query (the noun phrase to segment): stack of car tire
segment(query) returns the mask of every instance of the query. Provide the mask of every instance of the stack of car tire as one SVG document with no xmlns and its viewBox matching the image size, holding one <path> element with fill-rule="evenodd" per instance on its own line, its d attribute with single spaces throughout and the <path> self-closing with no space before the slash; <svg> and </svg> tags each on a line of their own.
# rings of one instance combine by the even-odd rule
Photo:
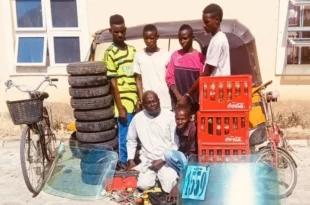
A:
<svg viewBox="0 0 310 205">
<path fill-rule="evenodd" d="M 85 150 L 85 147 L 97 149 L 105 145 L 110 147 L 114 150 L 117 149 L 118 142 L 116 122 L 114 118 L 114 111 L 113 100 L 110 88 L 110 84 L 106 76 L 106 68 L 102 61 L 98 62 L 84 62 L 72 63 L 67 65 L 67 72 L 71 75 L 67 78 L 70 86 L 69 91 L 71 98 L 71 106 L 74 110 L 74 117 L 76 120 L 76 132 L 71 135 L 70 144 L 71 147 L 76 147 L 74 154 L 81 159 L 82 179 L 85 183 L 91 184 L 95 184 L 97 180 L 96 173 L 89 173 L 90 167 L 101 166 L 96 163 L 96 159 L 90 161 L 89 157 L 83 158 L 86 154 L 77 153 L 79 149 Z M 94 162 L 94 164 L 88 162 Z M 95 176 L 89 176 L 93 174 Z"/>
</svg>

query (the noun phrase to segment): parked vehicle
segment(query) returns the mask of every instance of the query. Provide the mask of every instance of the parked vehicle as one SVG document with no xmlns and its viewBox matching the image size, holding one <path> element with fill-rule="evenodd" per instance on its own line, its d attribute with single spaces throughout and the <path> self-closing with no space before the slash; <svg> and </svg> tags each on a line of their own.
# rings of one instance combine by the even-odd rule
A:
<svg viewBox="0 0 310 205">
<path fill-rule="evenodd" d="M 258 86 L 262 84 L 261 74 L 256 49 L 255 39 L 249 29 L 243 25 L 237 20 L 232 19 L 232 20 L 223 19 L 221 25 L 221 29 L 227 36 L 230 48 L 231 71 L 231 75 L 248 74 L 252 75 L 253 83 Z M 194 29 L 194 39 L 199 45 L 201 53 L 205 55 L 211 39 L 211 35 L 206 35 L 205 31 L 202 26 L 202 20 L 197 20 L 168 22 L 162 22 L 154 23 L 158 30 L 159 35 L 159 39 L 169 39 L 168 46 L 169 51 L 171 46 L 170 43 L 173 39 L 178 39 L 178 30 L 182 24 L 188 24 Z M 104 44 L 110 44 L 112 41 L 112 37 L 108 29 L 98 30 L 94 35 L 94 40 L 90 47 L 89 55 L 87 57 L 88 61 L 102 60 L 104 49 L 98 48 Z M 140 39 L 143 42 L 142 34 L 144 25 L 137 25 L 139 26 L 127 27 L 126 36 L 126 40 L 136 40 Z"/>
</svg>

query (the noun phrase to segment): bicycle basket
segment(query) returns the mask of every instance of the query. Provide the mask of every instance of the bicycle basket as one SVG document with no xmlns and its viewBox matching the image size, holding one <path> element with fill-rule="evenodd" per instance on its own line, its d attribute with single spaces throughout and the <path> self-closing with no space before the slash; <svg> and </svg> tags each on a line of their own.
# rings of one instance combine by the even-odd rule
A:
<svg viewBox="0 0 310 205">
<path fill-rule="evenodd" d="M 30 124 L 43 120 L 43 100 L 37 99 L 26 99 L 28 100 L 10 101 L 6 101 L 10 115 L 14 124 L 17 125 L 26 124 Z"/>
</svg>

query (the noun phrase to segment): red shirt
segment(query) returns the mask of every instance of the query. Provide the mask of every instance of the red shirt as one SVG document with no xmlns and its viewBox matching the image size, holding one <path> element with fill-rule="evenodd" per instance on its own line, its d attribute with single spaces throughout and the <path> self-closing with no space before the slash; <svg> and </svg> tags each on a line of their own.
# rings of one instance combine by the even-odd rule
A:
<svg viewBox="0 0 310 205">
<path fill-rule="evenodd" d="M 169 63 L 167 67 L 166 76 L 166 82 L 169 88 L 173 85 L 177 85 L 176 86 L 181 95 L 184 95 L 190 89 L 197 79 L 202 73 L 203 71 L 205 58 L 199 51 L 195 50 L 190 53 L 184 53 L 183 50 L 176 50 L 172 55 Z M 194 103 L 198 101 L 198 91 L 193 95 Z"/>
</svg>

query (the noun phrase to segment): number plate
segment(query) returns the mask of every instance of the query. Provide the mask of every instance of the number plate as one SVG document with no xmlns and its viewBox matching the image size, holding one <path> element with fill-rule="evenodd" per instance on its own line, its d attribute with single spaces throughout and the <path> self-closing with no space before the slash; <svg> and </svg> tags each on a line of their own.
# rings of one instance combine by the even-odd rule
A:
<svg viewBox="0 0 310 205">
<path fill-rule="evenodd" d="M 184 180 L 184 186 L 182 194 L 182 198 L 184 199 L 203 200 L 205 199 L 206 191 L 209 177 L 210 167 L 202 166 L 195 166 L 191 165 L 189 166 L 188 166 L 186 174 Z"/>
</svg>

